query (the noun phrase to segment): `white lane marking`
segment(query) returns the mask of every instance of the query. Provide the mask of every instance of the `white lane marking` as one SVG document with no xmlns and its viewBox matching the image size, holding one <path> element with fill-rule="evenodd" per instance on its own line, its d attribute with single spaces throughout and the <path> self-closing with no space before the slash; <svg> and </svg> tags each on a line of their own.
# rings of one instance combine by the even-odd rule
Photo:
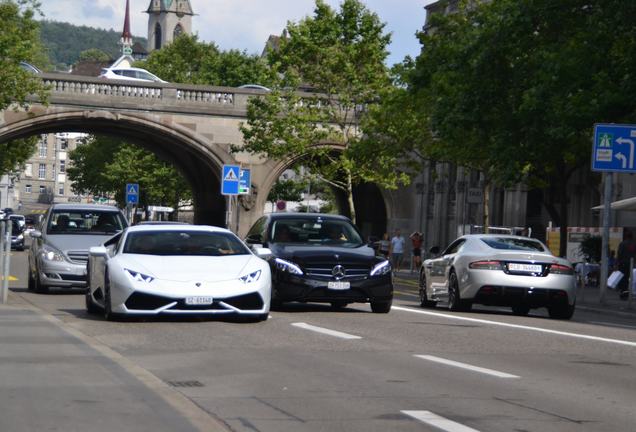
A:
<svg viewBox="0 0 636 432">
<path fill-rule="evenodd" d="M 620 328 L 631 329 L 636 329 L 636 326 L 632 326 L 619 324 L 606 322 L 590 321 L 588 323 L 602 325 Z"/>
<path fill-rule="evenodd" d="M 481 319 L 465 317 L 442 313 L 419 310 L 397 306 L 392 306 L 392 310 L 402 311 L 432 316 L 442 317 L 450 319 L 473 322 L 511 328 L 533 331 L 557 335 L 575 338 L 604 342 L 628 346 L 632 347 L 636 347 L 636 342 L 624 340 L 607 338 L 583 334 L 573 333 L 536 327 L 506 323 Z"/>
<path fill-rule="evenodd" d="M 328 335 L 345 339 L 363 339 L 359 336 L 353 335 L 337 331 L 315 326 L 300 322 L 298 323 L 293 323 L 290 325 L 300 328 Z"/>
<path fill-rule="evenodd" d="M 521 378 L 518 376 L 514 375 L 490 369 L 480 367 L 434 356 L 426 355 L 413 355 L 415 357 L 450 366 L 456 367 L 490 375 L 501 378 Z"/>
<path fill-rule="evenodd" d="M 411 411 L 403 410 L 400 412 L 419 421 L 447 432 L 479 432 L 478 430 L 465 426 L 461 424 L 437 415 L 429 411 Z"/>
</svg>

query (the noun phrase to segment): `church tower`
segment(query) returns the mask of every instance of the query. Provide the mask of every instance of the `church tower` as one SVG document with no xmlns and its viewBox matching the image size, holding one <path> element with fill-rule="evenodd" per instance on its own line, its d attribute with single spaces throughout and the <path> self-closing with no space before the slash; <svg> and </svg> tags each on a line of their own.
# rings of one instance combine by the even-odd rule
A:
<svg viewBox="0 0 636 432">
<path fill-rule="evenodd" d="M 132 55 L 132 47 L 133 43 L 132 36 L 130 29 L 129 0 L 126 0 L 126 8 L 125 15 L 124 26 L 120 41 L 120 45 L 122 46 L 122 55 Z"/>
<path fill-rule="evenodd" d="M 149 14 L 148 29 L 148 52 L 162 47 L 172 42 L 175 38 L 181 34 L 192 34 L 192 16 L 194 15 L 189 0 L 151 0 L 148 8 L 146 12 Z"/>
</svg>

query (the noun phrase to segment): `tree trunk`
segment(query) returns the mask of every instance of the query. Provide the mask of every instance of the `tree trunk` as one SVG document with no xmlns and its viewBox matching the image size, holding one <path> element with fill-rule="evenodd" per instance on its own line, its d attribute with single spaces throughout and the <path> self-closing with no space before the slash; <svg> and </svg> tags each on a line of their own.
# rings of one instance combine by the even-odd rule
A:
<svg viewBox="0 0 636 432">
<path fill-rule="evenodd" d="M 483 229 L 486 234 L 489 232 L 490 218 L 490 190 L 491 182 L 486 176 L 484 179 L 483 192 Z"/>
<path fill-rule="evenodd" d="M 346 176 L 347 184 L 347 188 L 346 192 L 347 196 L 347 201 L 352 222 L 356 225 L 356 216 L 354 203 L 353 196 L 353 191 L 352 178 L 351 174 L 348 170 Z"/>
</svg>

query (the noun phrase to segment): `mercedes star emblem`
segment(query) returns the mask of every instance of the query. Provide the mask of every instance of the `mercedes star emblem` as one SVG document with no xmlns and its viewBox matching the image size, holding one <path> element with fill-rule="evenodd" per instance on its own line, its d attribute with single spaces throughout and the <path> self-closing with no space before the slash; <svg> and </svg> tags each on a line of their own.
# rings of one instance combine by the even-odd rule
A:
<svg viewBox="0 0 636 432">
<path fill-rule="evenodd" d="M 345 277 L 346 272 L 343 266 L 341 265 L 335 265 L 332 270 L 332 274 L 336 280 L 339 280 Z"/>
</svg>

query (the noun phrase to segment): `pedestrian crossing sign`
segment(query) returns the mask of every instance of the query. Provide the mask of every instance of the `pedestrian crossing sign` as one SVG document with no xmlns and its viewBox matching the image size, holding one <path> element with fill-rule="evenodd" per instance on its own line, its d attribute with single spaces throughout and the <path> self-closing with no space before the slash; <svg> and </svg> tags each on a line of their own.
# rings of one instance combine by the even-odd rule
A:
<svg viewBox="0 0 636 432">
<path fill-rule="evenodd" d="M 240 165 L 224 165 L 222 171 L 222 178 L 221 193 L 224 195 L 239 195 L 239 187 Z"/>
</svg>

